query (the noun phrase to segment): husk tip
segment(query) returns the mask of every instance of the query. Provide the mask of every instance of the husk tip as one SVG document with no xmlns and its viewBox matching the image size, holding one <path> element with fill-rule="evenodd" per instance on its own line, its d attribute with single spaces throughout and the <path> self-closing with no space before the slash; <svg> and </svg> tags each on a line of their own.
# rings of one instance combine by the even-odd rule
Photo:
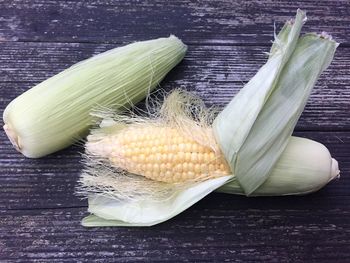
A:
<svg viewBox="0 0 350 263">
<path fill-rule="evenodd" d="M 338 179 L 340 176 L 340 172 L 338 163 L 336 159 L 332 158 L 331 165 L 331 180 L 335 179 L 336 178 Z"/>
<path fill-rule="evenodd" d="M 333 39 L 332 35 L 331 35 L 328 33 L 324 31 L 323 31 L 319 34 L 318 35 L 319 37 L 323 39 L 328 40 L 335 43 L 337 49 L 337 47 L 341 44 L 339 43 Z"/>
<path fill-rule="evenodd" d="M 187 51 L 187 47 L 188 48 L 186 44 L 184 44 L 182 40 L 173 34 L 170 34 L 169 37 L 169 39 L 177 42 L 183 47 L 185 51 Z"/>
<path fill-rule="evenodd" d="M 10 141 L 17 151 L 21 152 L 21 150 L 20 139 L 16 133 L 12 128 L 10 124 L 6 124 L 5 122 L 5 126 L 4 124 L 3 128 Z"/>
</svg>

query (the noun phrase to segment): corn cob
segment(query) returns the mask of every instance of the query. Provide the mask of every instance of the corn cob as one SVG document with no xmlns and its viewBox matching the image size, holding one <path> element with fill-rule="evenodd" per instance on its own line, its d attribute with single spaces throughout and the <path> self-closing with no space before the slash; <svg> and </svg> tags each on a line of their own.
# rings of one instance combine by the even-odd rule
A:
<svg viewBox="0 0 350 263">
<path fill-rule="evenodd" d="M 143 123 L 125 128 L 114 134 L 108 135 L 98 141 L 88 141 L 86 145 L 87 152 L 92 155 L 101 157 L 108 160 L 109 165 L 126 172 L 142 176 L 155 181 L 169 183 L 181 183 L 196 182 L 231 175 L 232 173 L 222 153 L 218 147 L 212 148 L 195 140 L 190 136 L 173 127 Z M 339 174 L 338 166 L 336 160 L 332 159 L 328 149 L 321 144 L 305 138 L 292 137 L 290 143 L 277 164 L 268 180 L 259 188 L 255 191 L 254 195 L 280 195 L 309 193 L 319 189 Z M 243 194 L 243 190 L 236 179 L 219 189 L 219 191 L 228 193 Z M 203 128 L 209 137 L 215 141 L 212 130 L 208 128 Z"/>
<path fill-rule="evenodd" d="M 143 124 L 123 129 L 119 134 L 108 136 L 100 141 L 87 143 L 87 149 L 90 153 L 108 158 L 110 163 L 114 166 L 130 173 L 141 175 L 153 180 L 170 183 L 178 183 L 186 181 L 197 181 L 203 178 L 213 178 L 231 174 L 230 169 L 221 153 L 207 146 L 201 144 L 172 127 L 161 127 L 150 124 Z M 207 133 L 211 133 L 210 129 Z"/>
<path fill-rule="evenodd" d="M 101 123 L 101 127 L 93 131 L 88 137 L 86 148 L 88 168 L 82 173 L 78 193 L 89 197 L 89 211 L 93 214 L 83 219 L 83 225 L 88 226 L 147 226 L 162 222 L 183 210 L 212 191 L 216 191 L 233 194 L 245 194 L 243 190 L 226 161 L 215 139 L 212 127 L 204 122 L 198 122 L 180 110 L 172 108 L 174 104 L 180 104 L 189 109 L 188 102 L 193 100 L 192 95 L 186 100 L 181 92 L 175 91 L 166 99 L 165 104 L 173 105 L 162 117 L 175 110 L 177 117 L 164 119 L 160 118 L 154 120 L 138 118 L 135 120 L 122 117 L 122 121 L 107 119 Z M 294 195 L 310 193 L 321 188 L 340 174 L 336 160 L 332 159 L 328 149 L 321 144 L 304 138 L 291 137 L 287 146 L 265 183 L 251 195 Z M 102 166 L 90 161 L 96 159 L 102 160 Z"/>
<path fill-rule="evenodd" d="M 153 121 L 140 118 L 111 122 L 106 127 L 96 130 L 100 133 L 90 135 L 86 144 L 87 154 L 106 160 L 108 165 L 118 169 L 120 173 L 129 173 L 139 175 L 158 182 L 171 183 L 192 183 L 230 175 L 234 176 L 216 141 L 213 130 L 210 124 L 210 109 L 202 109 L 205 115 L 196 119 L 202 119 L 199 123 L 190 116 L 191 109 L 191 100 L 200 105 L 194 105 L 194 109 L 203 107 L 199 99 L 186 92 L 175 90 L 165 100 L 162 115 L 163 119 L 159 118 Z M 304 138 L 292 137 L 289 142 L 287 147 L 265 184 L 255 192 L 256 195 L 293 194 L 302 194 L 318 190 L 336 176 L 339 172 L 336 161 L 331 156 L 326 147 L 319 143 Z M 226 188 L 226 192 L 242 194 L 242 189 L 235 179 Z M 176 116 L 170 116 L 171 112 L 176 112 Z M 221 190 L 225 190 L 224 186 Z"/>
</svg>

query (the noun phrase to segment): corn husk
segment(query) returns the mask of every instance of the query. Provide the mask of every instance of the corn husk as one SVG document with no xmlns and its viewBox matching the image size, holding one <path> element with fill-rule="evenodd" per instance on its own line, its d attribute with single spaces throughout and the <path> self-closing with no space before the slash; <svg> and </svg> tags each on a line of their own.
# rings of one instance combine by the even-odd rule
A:
<svg viewBox="0 0 350 263">
<path fill-rule="evenodd" d="M 309 139 L 292 136 L 289 141 L 285 149 L 276 163 L 266 181 L 251 194 L 251 196 L 271 196 L 294 195 L 305 195 L 316 191 L 322 188 L 328 183 L 339 176 L 340 171 L 336 160 L 332 158 L 330 153 L 326 147 L 322 144 Z M 237 194 L 244 195 L 245 193 L 236 178 L 218 189 L 217 192 L 221 192 L 231 194 Z"/>
<path fill-rule="evenodd" d="M 196 203 L 210 193 L 227 182 L 232 176 L 226 176 L 209 180 L 191 185 L 185 188 L 170 188 L 169 191 L 161 200 L 159 195 L 149 198 L 140 198 L 131 200 L 123 199 L 119 199 L 112 196 L 102 195 L 91 195 L 88 199 L 88 210 L 91 214 L 83 219 L 82 225 L 87 227 L 100 226 L 152 226 L 163 222 L 177 215 Z"/>
<path fill-rule="evenodd" d="M 5 125 L 4 128 L 9 138 L 17 150 L 26 156 L 32 158 L 41 157 L 64 148 L 77 141 L 87 134 L 88 129 L 93 123 L 93 118 L 89 113 L 96 107 L 101 108 L 106 107 L 122 110 L 145 98 L 148 93 L 155 88 L 170 70 L 182 60 L 188 48 L 175 35 L 170 37 L 134 43 L 123 47 L 113 49 L 76 64 L 60 73 L 39 84 L 13 100 L 6 108 L 3 115 Z"/>
<path fill-rule="evenodd" d="M 289 139 L 302 112 L 312 89 L 322 71 L 328 67 L 333 57 L 338 44 L 327 35 L 307 34 L 299 38 L 299 34 L 306 17 L 304 11 L 298 10 L 294 23 L 289 22 L 285 25 L 275 41 L 270 52 L 270 56 L 267 62 L 259 71 L 234 98 L 218 116 L 214 122 L 213 128 L 219 145 L 231 167 L 232 171 L 246 195 L 250 195 L 264 183 L 270 175 L 273 168 L 288 144 Z"/>
</svg>

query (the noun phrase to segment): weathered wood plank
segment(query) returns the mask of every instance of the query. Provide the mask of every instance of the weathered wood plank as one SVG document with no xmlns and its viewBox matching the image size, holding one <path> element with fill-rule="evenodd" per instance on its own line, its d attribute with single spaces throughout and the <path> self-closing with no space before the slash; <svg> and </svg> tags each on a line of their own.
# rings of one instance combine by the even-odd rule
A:
<svg viewBox="0 0 350 263">
<path fill-rule="evenodd" d="M 183 87 L 195 91 L 209 104 L 213 104 L 223 107 L 254 74 L 266 60 L 266 56 L 263 52 L 268 51 L 268 47 L 252 46 L 243 47 L 233 46 L 205 46 L 191 45 L 184 61 L 163 81 L 161 86 L 167 90 L 177 87 Z M 106 50 L 113 48 L 118 45 L 37 43 L 0 43 L 1 54 L 0 59 L 0 113 L 11 100 L 27 89 L 79 61 Z M 314 90 L 303 114 L 296 129 L 315 129 L 350 130 L 350 71 L 349 67 L 350 55 L 347 48 L 339 48 L 333 62 L 330 67 L 321 77 Z"/>
<path fill-rule="evenodd" d="M 297 8 L 302 8 L 308 11 L 309 21 L 305 26 L 305 31 L 326 31 L 330 33 L 339 41 L 348 45 L 350 41 L 350 2 L 346 0 L 328 1 L 323 0 L 297 1 L 288 0 L 284 1 L 275 1 L 271 0 L 261 1 L 257 0 L 251 1 L 238 0 L 234 1 L 221 0 L 217 1 L 206 0 L 202 1 L 178 0 L 172 1 L 156 0 L 136 1 L 93 0 L 85 1 L 19 0 L 9 1 L 0 1 L 0 38 L 4 41 L 30 41 L 120 43 L 175 34 L 182 38 L 188 43 L 240 44 L 253 43 L 259 43 L 268 44 L 273 37 L 274 21 L 279 26 L 294 16 Z"/>
<path fill-rule="evenodd" d="M 78 61 L 123 43 L 175 34 L 189 44 L 188 56 L 167 78 L 161 85 L 166 91 L 179 86 L 195 91 L 209 104 L 225 105 L 244 83 L 250 79 L 265 60 L 264 53 L 273 38 L 273 22 L 279 28 L 285 20 L 293 17 L 298 6 L 308 11 L 309 20 L 303 31 L 327 31 L 342 43 L 330 68 L 321 77 L 298 124 L 298 135 L 317 140 L 325 144 L 339 162 L 342 173 L 341 178 L 315 194 L 301 197 L 253 198 L 220 194 L 212 194 L 175 218 L 153 228 L 100 228 L 86 229 L 80 226 L 80 220 L 86 214 L 86 201 L 74 196 L 74 188 L 82 166 L 78 147 L 73 147 L 39 160 L 25 159 L 12 148 L 4 133 L 0 132 L 0 262 L 118 262 L 133 261 L 244 262 L 347 262 L 350 258 L 350 150 L 350 52 L 350 2 L 346 0 L 332 1 L 271 1 L 225 1 L 191 1 L 187 0 L 161 1 L 136 1 L 92 0 L 82 1 L 26 0 L 0 1 L 0 115 L 9 101 L 30 87 Z"/>
<path fill-rule="evenodd" d="M 259 199 L 250 198 L 249 201 L 242 201 L 242 197 L 229 197 L 218 194 L 206 198 L 175 218 L 153 228 L 97 228 L 87 229 L 80 226 L 81 218 L 86 215 L 85 208 L 65 209 L 29 210 L 0 211 L 0 258 L 2 262 L 13 260 L 17 262 L 39 261 L 52 262 L 76 261 L 83 262 L 115 262 L 136 261 L 213 262 L 257 262 L 347 262 L 350 257 L 350 214 L 349 198 L 341 206 L 324 204 L 332 202 L 332 198 L 324 198 L 314 202 L 315 208 L 303 206 L 302 198 L 270 198 L 263 202 Z"/>
<path fill-rule="evenodd" d="M 80 172 L 82 168 L 80 155 L 79 154 L 80 149 L 76 147 L 72 147 L 65 150 L 41 159 L 27 159 L 15 151 L 5 137 L 4 133 L 0 132 L 0 141 L 5 142 L 0 145 L 0 186 L 0 209 L 56 208 L 65 207 L 78 207 L 86 205 L 86 201 L 80 199 L 74 195 L 74 189 Z M 334 158 L 338 160 L 342 172 L 340 179 L 333 182 L 322 190 L 310 196 L 304 197 L 305 205 L 301 204 L 302 207 L 319 208 L 322 206 L 315 204 L 319 201 L 326 202 L 328 198 L 334 197 L 332 205 L 339 205 L 344 203 L 343 197 L 346 197 L 348 201 L 350 196 L 349 190 L 350 186 L 350 132 L 298 132 L 297 135 L 308 138 L 317 140 L 323 143 L 328 147 Z M 294 207 L 293 203 L 275 201 L 283 207 L 287 208 L 291 206 Z M 257 199 L 262 203 L 269 203 L 269 199 Z M 245 199 L 241 199 L 242 205 L 244 205 Z M 310 200 L 314 200 L 314 202 L 309 203 Z"/>
</svg>

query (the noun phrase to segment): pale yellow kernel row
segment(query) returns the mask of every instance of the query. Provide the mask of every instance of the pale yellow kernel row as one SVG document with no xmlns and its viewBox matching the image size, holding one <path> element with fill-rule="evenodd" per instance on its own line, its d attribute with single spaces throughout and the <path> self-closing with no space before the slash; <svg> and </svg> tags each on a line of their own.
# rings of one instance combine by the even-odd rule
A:
<svg viewBox="0 0 350 263">
<path fill-rule="evenodd" d="M 113 149 L 111 151 L 110 162 L 116 166 L 133 173 L 139 174 L 154 180 L 166 182 L 181 182 L 187 180 L 194 180 L 202 176 L 215 177 L 229 174 L 229 168 L 221 155 L 214 152 L 209 148 L 199 144 L 191 138 L 187 138 L 174 129 L 166 127 L 150 127 L 134 128 L 128 130 L 124 133 L 114 137 L 109 142 Z M 110 147 L 105 149 L 110 151 Z"/>
</svg>

